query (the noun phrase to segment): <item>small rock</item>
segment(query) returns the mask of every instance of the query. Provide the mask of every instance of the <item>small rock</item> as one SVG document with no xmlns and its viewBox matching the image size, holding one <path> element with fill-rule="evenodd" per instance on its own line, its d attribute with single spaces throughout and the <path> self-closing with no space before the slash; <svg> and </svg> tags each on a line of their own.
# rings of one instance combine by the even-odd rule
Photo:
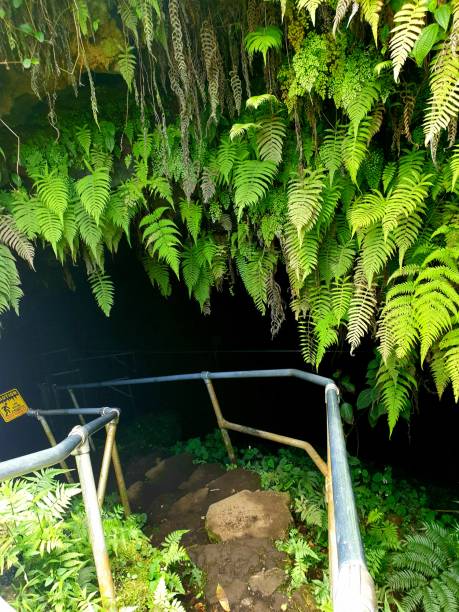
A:
<svg viewBox="0 0 459 612">
<path fill-rule="evenodd" d="M 288 495 L 270 491 L 249 491 L 245 490 L 213 504 L 209 507 L 206 517 L 206 527 L 210 538 L 219 541 L 226 541 L 249 537 L 254 538 L 268 538 L 272 540 L 284 538 L 293 519 L 288 507 Z"/>
<path fill-rule="evenodd" d="M 262 596 L 269 597 L 279 588 L 285 580 L 285 572 L 279 568 L 273 568 L 269 570 L 260 572 L 252 576 L 249 580 L 249 586 L 253 591 L 261 593 Z"/>
<path fill-rule="evenodd" d="M 250 598 L 248 597 L 241 600 L 240 605 L 242 607 L 251 607 L 253 603 L 253 600 Z"/>
<path fill-rule="evenodd" d="M 132 505 L 137 506 L 139 505 L 141 500 L 144 483 L 140 481 L 137 481 L 131 484 L 127 490 L 127 493 L 129 501 Z"/>
</svg>

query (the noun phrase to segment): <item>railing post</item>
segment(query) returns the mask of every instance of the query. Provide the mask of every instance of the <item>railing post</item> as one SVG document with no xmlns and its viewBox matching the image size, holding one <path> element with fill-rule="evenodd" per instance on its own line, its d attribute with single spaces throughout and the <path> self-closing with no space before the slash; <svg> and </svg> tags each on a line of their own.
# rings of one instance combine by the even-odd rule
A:
<svg viewBox="0 0 459 612">
<path fill-rule="evenodd" d="M 68 391 L 71 400 L 75 408 L 78 409 L 80 408 L 74 392 L 73 389 L 69 388 Z M 84 426 L 87 424 L 83 415 L 79 414 L 78 416 L 81 425 Z M 95 446 L 93 441 L 90 437 L 89 439 L 89 443 L 92 451 L 95 451 Z"/>
<path fill-rule="evenodd" d="M 131 511 L 121 464 L 116 443 L 116 437 L 117 421 L 111 421 L 106 427 L 106 440 L 97 491 L 98 501 L 101 508 L 104 500 L 109 469 L 111 460 L 113 463 L 114 471 L 121 502 L 126 516 L 130 515 Z"/>
<path fill-rule="evenodd" d="M 40 423 L 51 446 L 56 446 L 57 442 L 47 421 L 44 416 L 34 413 L 37 419 Z M 74 483 L 74 480 L 70 472 L 70 469 L 64 459 L 60 463 L 62 469 L 66 470 L 64 475 L 68 483 Z"/>
<path fill-rule="evenodd" d="M 236 458 L 234 450 L 227 430 L 224 425 L 225 423 L 217 397 L 211 380 L 207 378 L 205 372 L 202 376 L 204 381 L 214 410 L 217 421 L 223 440 L 225 446 L 230 460 L 232 464 L 236 464 Z"/>
<path fill-rule="evenodd" d="M 88 531 L 93 554 L 101 599 L 105 610 L 116 611 L 115 592 L 105 540 L 92 467 L 90 456 L 90 449 L 86 432 L 79 425 L 72 431 L 82 436 L 82 443 L 74 452 L 76 460 L 87 521 Z"/>
</svg>

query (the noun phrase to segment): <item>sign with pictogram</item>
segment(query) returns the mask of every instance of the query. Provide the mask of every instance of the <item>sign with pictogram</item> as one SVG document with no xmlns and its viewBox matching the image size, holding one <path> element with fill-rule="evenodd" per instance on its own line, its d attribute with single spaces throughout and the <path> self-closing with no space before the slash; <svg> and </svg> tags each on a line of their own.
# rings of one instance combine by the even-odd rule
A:
<svg viewBox="0 0 459 612">
<path fill-rule="evenodd" d="M 28 407 L 25 401 L 17 389 L 12 389 L 0 395 L 0 414 L 4 421 L 7 422 L 11 421 L 27 413 Z"/>
</svg>

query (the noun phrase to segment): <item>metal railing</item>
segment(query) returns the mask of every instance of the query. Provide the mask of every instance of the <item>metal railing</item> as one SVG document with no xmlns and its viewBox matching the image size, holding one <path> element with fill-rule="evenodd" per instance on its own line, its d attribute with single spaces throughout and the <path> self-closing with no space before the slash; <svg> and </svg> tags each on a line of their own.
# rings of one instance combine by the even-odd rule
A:
<svg viewBox="0 0 459 612">
<path fill-rule="evenodd" d="M 19 457 L 0 463 L 0 481 L 21 476 L 59 463 L 66 470 L 66 476 L 69 482 L 74 482 L 65 460 L 71 455 L 75 457 L 87 521 L 88 532 L 93 554 L 101 599 L 106 610 L 116 610 L 115 594 L 109 559 L 105 542 L 100 509 L 103 503 L 110 464 L 112 460 L 122 504 L 126 514 L 131 513 L 115 439 L 120 412 L 118 408 L 96 408 L 60 409 L 43 411 L 30 409 L 27 414 L 40 422 L 51 445 L 51 448 Z M 57 443 L 47 420 L 47 416 L 78 415 L 83 424 L 74 427 L 63 441 Z M 90 454 L 90 443 L 92 435 L 105 427 L 106 431 L 106 439 L 97 490 L 96 488 Z M 0 598 L 0 609 L 13 609 Z M 99 416 L 86 424 L 83 415 Z"/>
<path fill-rule="evenodd" d="M 228 372 L 207 372 L 129 379 L 117 379 L 106 381 L 81 384 L 55 386 L 55 396 L 58 400 L 58 392 L 65 390 L 69 393 L 74 405 L 78 406 L 74 391 L 77 389 L 114 388 L 126 385 L 152 384 L 156 383 L 201 380 L 205 383 L 230 461 L 236 461 L 228 431 L 234 431 L 302 449 L 307 453 L 325 478 L 326 499 L 328 510 L 329 566 L 333 606 L 334 612 L 376 612 L 376 602 L 374 584 L 366 565 L 359 528 L 358 517 L 353 492 L 339 407 L 339 391 L 333 380 L 314 374 L 295 369 L 275 369 L 271 370 L 236 371 Z M 305 441 L 257 429 L 229 421 L 223 416 L 212 381 L 231 379 L 286 378 L 291 377 L 323 387 L 327 412 L 327 459 L 326 463 L 312 445 Z"/>
</svg>

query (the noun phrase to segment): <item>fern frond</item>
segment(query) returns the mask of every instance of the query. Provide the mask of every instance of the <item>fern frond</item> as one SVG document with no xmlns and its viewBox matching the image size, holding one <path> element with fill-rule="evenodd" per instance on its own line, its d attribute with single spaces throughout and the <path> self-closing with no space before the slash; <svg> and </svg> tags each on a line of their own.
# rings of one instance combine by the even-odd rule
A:
<svg viewBox="0 0 459 612">
<path fill-rule="evenodd" d="M 459 329 L 456 328 L 447 333 L 441 341 L 440 340 L 439 346 L 442 351 L 442 358 L 445 370 L 446 373 L 452 384 L 455 401 L 458 402 L 459 398 Z"/>
<path fill-rule="evenodd" d="M 354 290 L 349 307 L 349 315 L 348 332 L 346 338 L 350 345 L 352 354 L 359 345 L 362 339 L 369 329 L 374 319 L 377 302 L 376 301 L 375 288 L 368 283 L 363 267 L 363 261 L 360 259 L 357 264 L 354 276 Z"/>
<path fill-rule="evenodd" d="M 274 49 L 276 50 L 280 49 L 282 42 L 282 33 L 279 27 L 273 26 L 269 26 L 265 27 L 259 27 L 256 31 L 248 33 L 245 37 L 244 41 L 245 47 L 250 57 L 257 52 L 261 52 L 266 66 L 267 54 L 270 49 Z"/>
<path fill-rule="evenodd" d="M 378 27 L 380 15 L 383 4 L 383 0 L 361 0 L 360 4 L 364 19 L 370 26 L 372 30 L 374 41 L 377 46 L 378 43 Z"/>
<path fill-rule="evenodd" d="M 381 363 L 377 376 L 377 384 L 381 394 L 382 403 L 387 414 L 390 436 L 398 419 L 403 413 L 409 414 L 411 407 L 411 403 L 414 398 L 414 394 L 417 387 L 417 383 L 415 378 L 410 370 L 404 368 L 402 362 L 395 362 Z"/>
<path fill-rule="evenodd" d="M 247 291 L 252 298 L 258 310 L 265 315 L 268 298 L 268 282 L 273 273 L 274 267 L 277 261 L 277 256 L 275 252 L 268 250 L 265 251 L 251 248 L 247 253 L 243 254 L 239 251 L 236 255 L 236 261 L 239 272 Z"/>
<path fill-rule="evenodd" d="M 350 175 L 353 182 L 356 183 L 358 170 L 366 155 L 368 150 L 370 119 L 366 118 L 361 121 L 355 134 L 352 124 L 349 128 L 348 133 L 343 141 L 342 157 L 343 157 L 344 164 Z"/>
<path fill-rule="evenodd" d="M 288 215 L 291 222 L 297 230 L 299 239 L 305 231 L 309 231 L 315 225 L 321 209 L 324 174 L 322 170 L 311 172 L 305 170 L 302 174 L 291 179 L 288 186 Z"/>
<path fill-rule="evenodd" d="M 169 210 L 168 207 L 159 207 L 152 213 L 143 218 L 140 223 L 139 227 L 145 227 L 143 234 L 143 239 L 146 245 L 151 251 L 152 255 L 157 254 L 158 258 L 166 262 L 172 269 L 178 278 L 179 276 L 179 265 L 180 257 L 178 248 L 181 244 L 180 239 L 180 233 L 173 220 L 165 218 L 161 218 L 165 211 Z"/>
<path fill-rule="evenodd" d="M 427 112 L 424 123 L 425 142 L 426 146 L 435 142 L 439 135 L 442 129 L 446 129 L 452 120 L 456 120 L 459 113 L 459 57 L 452 51 L 450 39 L 446 39 L 442 44 L 442 47 L 433 60 L 430 72 L 430 82 L 431 96 L 429 100 Z"/>
<path fill-rule="evenodd" d="M 380 84 L 377 82 L 366 84 L 359 93 L 359 94 L 351 103 L 347 108 L 347 112 L 351 121 L 351 126 L 353 127 L 354 135 L 356 138 L 360 123 L 369 113 L 375 103 L 379 100 L 381 93 Z"/>
<path fill-rule="evenodd" d="M 279 101 L 275 95 L 266 93 L 258 95 L 249 97 L 246 102 L 246 107 L 249 108 L 257 109 L 261 106 L 268 102 L 275 105 L 279 104 Z"/>
<path fill-rule="evenodd" d="M 135 75 L 136 63 L 135 47 L 126 46 L 126 48 L 122 49 L 118 55 L 116 67 L 119 72 L 126 83 L 129 91 L 131 91 L 134 78 Z"/>
<path fill-rule="evenodd" d="M 84 151 L 87 158 L 89 158 L 90 153 L 91 141 L 92 141 L 91 136 L 91 131 L 86 124 L 76 128 L 75 132 L 76 138 L 78 142 Z"/>
<path fill-rule="evenodd" d="M 69 199 L 68 186 L 68 178 L 60 175 L 57 167 L 50 172 L 47 166 L 42 174 L 36 176 L 35 186 L 38 195 L 43 204 L 52 212 L 62 219 L 65 210 L 68 204 Z"/>
<path fill-rule="evenodd" d="M 459 144 L 455 146 L 450 158 L 449 163 L 452 175 L 451 178 L 451 191 L 454 191 L 457 180 L 459 177 Z"/>
<path fill-rule="evenodd" d="M 142 261 L 145 269 L 152 285 L 157 286 L 160 292 L 163 297 L 169 297 L 172 292 L 169 273 L 169 269 L 167 265 L 149 257 L 144 257 Z"/>
<path fill-rule="evenodd" d="M 406 171 L 403 176 L 398 181 L 396 186 L 387 199 L 382 224 L 386 239 L 389 232 L 395 229 L 401 219 L 409 217 L 415 210 L 420 208 L 428 194 L 429 187 L 432 185 L 431 179 L 431 175 L 421 175 L 417 172 L 413 170 L 408 173 Z"/>
<path fill-rule="evenodd" d="M 343 153 L 343 142 L 345 135 L 345 129 L 339 125 L 334 129 L 326 129 L 324 139 L 319 151 L 319 157 L 321 162 L 329 172 L 330 182 L 330 186 L 333 182 L 334 174 L 341 166 L 343 162 L 342 151 Z"/>
<path fill-rule="evenodd" d="M 14 251 L 23 259 L 28 262 L 28 263 L 33 270 L 34 268 L 33 262 L 35 250 L 33 245 L 22 232 L 20 232 L 16 225 L 14 217 L 12 215 L 0 214 L 0 243 L 2 243 Z"/>
<path fill-rule="evenodd" d="M 107 318 L 110 314 L 111 309 L 113 305 L 114 295 L 114 286 L 113 282 L 109 276 L 101 271 L 95 270 L 88 275 L 90 286 L 97 303 Z"/>
<path fill-rule="evenodd" d="M 317 265 L 318 259 L 319 240 L 314 231 L 306 232 L 302 236 L 298 236 L 298 232 L 295 226 L 291 223 L 287 223 L 284 229 L 284 249 L 286 256 L 288 269 L 293 272 L 295 278 L 301 282 L 308 276 Z"/>
<path fill-rule="evenodd" d="M 104 167 L 100 167 L 90 172 L 91 173 L 80 179 L 75 184 L 76 190 L 84 207 L 90 216 L 98 223 L 103 212 L 109 200 L 110 194 L 110 188 L 111 178 L 108 169 Z"/>
<path fill-rule="evenodd" d="M 194 242 L 196 243 L 200 229 L 201 225 L 202 215 L 202 207 L 199 203 L 191 202 L 193 201 L 182 200 L 180 203 L 180 212 L 182 220 L 186 223 L 187 228 Z"/>
<path fill-rule="evenodd" d="M 395 26 L 392 31 L 392 37 L 389 46 L 392 61 L 394 69 L 394 79 L 398 83 L 400 71 L 414 46 L 421 33 L 425 20 L 425 15 L 427 11 L 427 0 L 413 0 L 415 1 L 405 3 L 399 11 L 395 14 L 394 19 Z"/>
<path fill-rule="evenodd" d="M 268 188 L 273 179 L 277 169 L 277 165 L 271 161 L 246 160 L 237 164 L 234 174 L 235 198 L 235 203 L 238 211 L 239 220 L 245 207 L 254 205 L 265 195 Z"/>
<path fill-rule="evenodd" d="M 373 190 L 373 192 L 364 194 L 355 200 L 350 211 L 349 216 L 353 233 L 382 221 L 384 215 L 386 204 L 384 196 L 377 190 Z"/>
<path fill-rule="evenodd" d="M 332 31 L 334 36 L 336 35 L 336 32 L 340 24 L 347 12 L 352 3 L 353 0 L 338 0 L 337 4 L 334 18 Z"/>
<path fill-rule="evenodd" d="M 15 259 L 8 247 L 0 243 L 0 315 L 12 308 L 19 316 L 19 302 L 24 293 L 21 291 L 19 275 L 16 266 Z"/>
<path fill-rule="evenodd" d="M 375 224 L 366 231 L 362 243 L 362 249 L 361 253 L 363 269 L 370 286 L 373 282 L 374 276 L 380 273 L 395 250 L 395 244 L 391 236 L 385 237 L 383 230 L 380 224 Z"/>
<path fill-rule="evenodd" d="M 286 134 L 286 125 L 284 121 L 280 116 L 273 115 L 261 117 L 260 123 L 260 127 L 257 131 L 256 135 L 258 151 L 261 160 L 267 160 L 279 164 L 282 160 L 282 152 L 283 144 Z"/>
<path fill-rule="evenodd" d="M 297 6 L 299 10 L 303 9 L 307 9 L 310 15 L 314 27 L 315 25 L 315 18 L 317 9 L 324 0 L 297 0 Z"/>
<path fill-rule="evenodd" d="M 237 123 L 233 124 L 229 133 L 229 137 L 231 141 L 240 137 L 246 134 L 251 130 L 256 130 L 260 127 L 260 123 L 248 122 L 244 123 Z"/>
</svg>

